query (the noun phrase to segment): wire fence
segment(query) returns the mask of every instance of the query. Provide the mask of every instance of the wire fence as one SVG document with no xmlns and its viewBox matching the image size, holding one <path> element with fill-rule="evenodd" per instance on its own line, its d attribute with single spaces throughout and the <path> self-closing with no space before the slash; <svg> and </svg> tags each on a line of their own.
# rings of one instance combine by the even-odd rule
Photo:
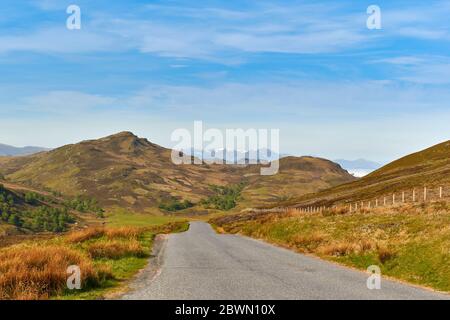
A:
<svg viewBox="0 0 450 320">
<path fill-rule="evenodd" d="M 286 213 L 290 211 L 302 213 L 314 213 L 332 209 L 345 209 L 351 212 L 355 212 L 364 209 L 371 209 L 383 207 L 402 206 L 400 205 L 413 204 L 428 203 L 440 201 L 450 201 L 450 188 L 440 187 L 418 187 L 391 193 L 376 197 L 372 197 L 365 200 L 342 200 L 335 204 L 319 205 L 316 203 L 324 202 L 324 200 L 319 201 L 309 200 L 310 204 L 304 205 L 299 205 L 287 207 L 278 207 L 267 209 L 254 209 L 252 210 L 262 213 Z"/>
</svg>

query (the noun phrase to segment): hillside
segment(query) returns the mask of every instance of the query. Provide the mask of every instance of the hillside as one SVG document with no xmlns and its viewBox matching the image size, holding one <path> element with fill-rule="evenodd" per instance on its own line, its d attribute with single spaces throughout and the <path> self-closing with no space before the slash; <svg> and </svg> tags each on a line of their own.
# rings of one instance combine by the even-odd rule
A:
<svg viewBox="0 0 450 320">
<path fill-rule="evenodd" d="M 245 166 L 208 164 L 198 165 L 174 165 L 170 158 L 171 150 L 152 143 L 129 132 L 122 132 L 102 139 L 85 141 L 30 156 L 0 159 L 0 173 L 11 181 L 48 190 L 57 191 L 69 196 L 83 195 L 95 198 L 104 206 L 118 206 L 140 211 L 157 206 L 161 203 L 173 199 L 188 200 L 195 203 L 213 194 L 211 185 L 233 185 L 243 182 L 246 186 L 242 192 L 242 203 L 249 205 L 265 204 L 287 199 L 353 180 L 354 178 L 336 164 L 326 160 L 308 157 L 297 158 L 289 157 L 280 160 L 280 173 L 273 176 L 263 176 L 259 174 L 260 165 Z M 290 183 L 286 185 L 286 178 Z"/>
<path fill-rule="evenodd" d="M 339 202 L 362 201 L 387 196 L 389 200 L 392 199 L 392 194 L 397 192 L 397 199 L 399 199 L 400 193 L 405 192 L 405 199 L 408 201 L 412 200 L 412 190 L 416 188 L 417 197 L 422 196 L 423 188 L 426 187 L 430 198 L 437 198 L 438 187 L 447 187 L 447 193 L 443 196 L 450 196 L 448 192 L 448 187 L 450 187 L 450 141 L 446 141 L 419 152 L 414 153 L 392 162 L 385 166 L 358 180 L 344 184 L 325 190 L 289 201 L 285 201 L 282 205 L 294 205 L 299 206 L 311 204 L 320 205 L 329 205 Z"/>
<path fill-rule="evenodd" d="M 42 232 L 63 232 L 75 226 L 75 222 L 79 222 L 78 226 L 82 225 L 85 218 L 91 219 L 87 206 L 81 207 L 86 203 L 82 203 L 78 200 L 70 200 L 61 198 L 45 192 L 41 192 L 31 188 L 9 183 L 4 181 L 0 181 L 0 246 L 4 244 L 4 236 L 10 236 L 27 235 Z M 75 204 L 79 205 L 78 210 L 74 210 Z M 86 213 L 82 214 L 79 210 Z"/>
<path fill-rule="evenodd" d="M 246 170 L 255 173 L 249 177 L 249 187 L 243 190 L 243 195 L 244 200 L 240 206 L 241 208 L 267 205 L 281 201 L 285 201 L 303 195 L 311 193 L 344 183 L 355 180 L 352 176 L 345 171 L 337 164 L 325 159 L 310 157 L 295 157 L 291 156 L 280 159 L 279 170 L 278 174 L 271 176 L 260 176 L 258 167 L 252 168 L 250 167 Z"/>
</svg>

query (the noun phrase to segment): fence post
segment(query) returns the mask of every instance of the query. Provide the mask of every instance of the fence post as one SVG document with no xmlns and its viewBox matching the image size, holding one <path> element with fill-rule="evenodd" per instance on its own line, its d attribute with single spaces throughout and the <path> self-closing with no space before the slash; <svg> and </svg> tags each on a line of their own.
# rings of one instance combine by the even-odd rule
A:
<svg viewBox="0 0 450 320">
<path fill-rule="evenodd" d="M 405 192 L 402 192 L 402 203 L 405 203 Z"/>
<path fill-rule="evenodd" d="M 393 206 L 395 203 L 395 193 L 393 195 L 392 202 Z"/>
<path fill-rule="evenodd" d="M 440 187 L 439 196 L 441 200 L 443 196 L 443 187 Z"/>
<path fill-rule="evenodd" d="M 427 187 L 424 187 L 424 201 L 428 200 L 427 199 Z"/>
<path fill-rule="evenodd" d="M 378 197 L 375 201 L 375 207 L 378 207 Z"/>
<path fill-rule="evenodd" d="M 411 201 L 415 202 L 416 200 L 416 193 L 414 188 L 413 191 L 413 200 Z"/>
</svg>

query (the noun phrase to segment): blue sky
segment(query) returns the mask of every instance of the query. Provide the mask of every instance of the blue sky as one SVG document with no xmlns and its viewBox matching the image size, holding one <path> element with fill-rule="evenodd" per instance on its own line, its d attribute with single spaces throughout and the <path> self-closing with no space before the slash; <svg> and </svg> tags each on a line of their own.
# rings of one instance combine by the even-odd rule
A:
<svg viewBox="0 0 450 320">
<path fill-rule="evenodd" d="M 3 0 L 0 6 L 0 142 L 19 146 L 30 145 L 57 146 L 128 130 L 162 145 L 171 147 L 170 134 L 176 128 L 192 128 L 194 120 L 202 120 L 206 127 L 229 128 L 280 128 L 282 153 L 300 155 L 310 154 L 329 158 L 365 158 L 385 162 L 448 139 L 450 135 L 450 3 L 446 1 L 235 1 L 115 1 Z M 381 8 L 382 30 L 370 30 L 366 28 L 367 6 L 375 4 Z M 71 3 L 81 7 L 82 30 L 68 30 L 66 9 Z"/>
</svg>

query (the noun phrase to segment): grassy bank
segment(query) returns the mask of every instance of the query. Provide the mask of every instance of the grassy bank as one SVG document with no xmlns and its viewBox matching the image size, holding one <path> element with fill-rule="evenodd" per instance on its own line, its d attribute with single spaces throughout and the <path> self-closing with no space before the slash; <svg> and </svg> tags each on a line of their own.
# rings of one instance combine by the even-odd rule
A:
<svg viewBox="0 0 450 320">
<path fill-rule="evenodd" d="M 94 227 L 74 232 L 64 236 L 41 242 L 25 243 L 4 248 L 0 250 L 0 299 L 95 299 L 100 298 L 105 294 L 118 289 L 139 270 L 147 265 L 155 235 L 163 233 L 181 232 L 187 230 L 188 222 L 173 222 L 162 225 L 143 227 Z M 82 286 L 81 290 L 68 290 L 66 283 L 68 276 L 66 272 L 69 265 L 78 265 L 81 271 Z"/>
<path fill-rule="evenodd" d="M 232 233 L 239 233 L 293 249 L 299 252 L 313 254 L 326 259 L 364 270 L 371 265 L 379 265 L 383 274 L 413 283 L 427 286 L 444 291 L 450 292 L 450 206 L 445 203 L 434 203 L 434 204 L 373 209 L 350 213 L 345 210 L 329 210 L 319 214 L 309 214 L 289 213 L 282 215 L 257 215 L 249 213 L 230 217 L 219 218 L 212 221 L 221 231 Z"/>
</svg>

